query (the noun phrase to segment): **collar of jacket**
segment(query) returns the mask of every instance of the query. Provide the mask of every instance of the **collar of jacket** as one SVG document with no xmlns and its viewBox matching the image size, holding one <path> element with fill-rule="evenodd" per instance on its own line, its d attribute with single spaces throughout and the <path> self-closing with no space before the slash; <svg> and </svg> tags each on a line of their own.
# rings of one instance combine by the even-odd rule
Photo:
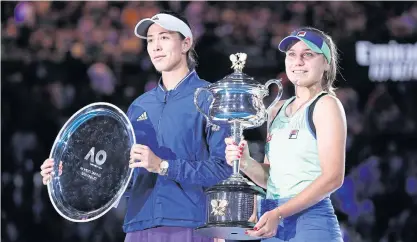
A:
<svg viewBox="0 0 417 242">
<path fill-rule="evenodd" d="M 174 89 L 170 90 L 169 91 L 165 89 L 162 83 L 162 76 L 160 79 L 158 83 L 157 93 L 158 99 L 159 99 L 163 102 L 167 102 L 168 95 L 173 97 L 182 92 L 186 91 L 191 88 L 190 83 L 191 82 L 197 77 L 198 79 L 198 76 L 195 70 L 196 69 L 193 69 L 180 81 Z"/>
</svg>

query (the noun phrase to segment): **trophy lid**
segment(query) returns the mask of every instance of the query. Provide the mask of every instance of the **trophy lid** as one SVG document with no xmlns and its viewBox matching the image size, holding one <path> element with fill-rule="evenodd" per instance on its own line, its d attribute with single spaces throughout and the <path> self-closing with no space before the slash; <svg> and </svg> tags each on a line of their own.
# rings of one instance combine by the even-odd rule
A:
<svg viewBox="0 0 417 242">
<path fill-rule="evenodd" d="M 231 69 L 234 69 L 234 72 L 226 76 L 222 79 L 214 84 L 210 85 L 213 88 L 239 88 L 239 89 L 243 88 L 247 89 L 258 88 L 264 87 L 257 81 L 252 77 L 242 72 L 243 69 L 246 62 L 247 56 L 245 53 L 238 53 L 230 55 L 230 59 L 232 63 Z"/>
</svg>

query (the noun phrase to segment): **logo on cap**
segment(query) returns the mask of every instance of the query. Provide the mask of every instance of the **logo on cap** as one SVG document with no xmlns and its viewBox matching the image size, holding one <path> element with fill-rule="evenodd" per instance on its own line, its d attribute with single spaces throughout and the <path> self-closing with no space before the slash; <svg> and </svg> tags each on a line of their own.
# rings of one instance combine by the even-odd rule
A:
<svg viewBox="0 0 417 242">
<path fill-rule="evenodd" d="M 303 37 L 306 35 L 306 31 L 299 31 L 296 36 Z"/>
<path fill-rule="evenodd" d="M 151 19 L 153 20 L 159 20 L 159 18 L 160 17 L 156 16 Z"/>
</svg>

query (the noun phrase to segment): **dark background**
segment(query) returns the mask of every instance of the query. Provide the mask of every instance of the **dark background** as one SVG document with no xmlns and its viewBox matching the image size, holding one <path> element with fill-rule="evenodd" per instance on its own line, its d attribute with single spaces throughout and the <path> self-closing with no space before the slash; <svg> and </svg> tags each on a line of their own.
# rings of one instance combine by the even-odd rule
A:
<svg viewBox="0 0 417 242">
<path fill-rule="evenodd" d="M 195 32 L 199 64 L 197 71 L 203 79 L 214 82 L 231 73 L 229 55 L 238 52 L 248 53 L 248 59 L 244 72 L 263 83 L 272 78 L 282 78 L 285 85 L 284 99 L 294 93 L 284 74 L 284 55 L 277 50 L 278 42 L 292 30 L 303 25 L 314 26 L 330 34 L 338 46 L 341 60 L 336 92 L 346 111 L 348 124 L 348 138 L 345 183 L 332 197 L 346 241 L 406 242 L 417 241 L 417 156 L 416 143 L 417 60 L 397 60 L 392 63 L 401 64 L 405 63 L 414 68 L 414 76 L 400 81 L 389 79 L 382 81 L 372 80 L 368 74 L 368 67 L 357 65 L 355 43 L 364 39 L 375 44 L 386 44 L 390 41 L 417 46 L 417 5 L 412 2 L 171 2 L 34 2 L 23 4 L 2 1 L 1 6 L 1 84 L 2 88 L 1 117 L 1 188 L 2 196 L 1 223 L 2 241 L 123 241 L 124 235 L 121 228 L 125 210 L 125 203 L 94 222 L 79 224 L 69 222 L 59 216 L 50 203 L 46 187 L 41 184 L 40 165 L 48 156 L 54 140 L 65 121 L 79 109 L 93 102 L 104 101 L 114 104 L 126 111 L 129 104 L 139 95 L 155 86 L 159 77 L 147 56 L 145 43 L 133 35 L 133 28 L 140 18 L 149 17 L 163 9 L 169 9 L 184 12 Z M 259 160 L 263 157 L 265 126 L 244 133 L 250 141 L 251 154 Z"/>
</svg>

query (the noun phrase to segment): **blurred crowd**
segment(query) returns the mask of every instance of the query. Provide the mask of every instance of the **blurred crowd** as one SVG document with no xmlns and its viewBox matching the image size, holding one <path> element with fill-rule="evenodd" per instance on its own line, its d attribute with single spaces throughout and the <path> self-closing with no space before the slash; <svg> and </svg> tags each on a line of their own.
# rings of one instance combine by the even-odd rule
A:
<svg viewBox="0 0 417 242">
<path fill-rule="evenodd" d="M 286 98 L 294 93 L 285 76 L 283 56 L 276 48 L 280 40 L 298 26 L 309 25 L 322 29 L 333 37 L 341 53 L 341 72 L 338 76 L 337 93 L 346 110 L 348 125 L 348 138 L 345 183 L 332 197 L 346 242 L 406 242 L 417 241 L 417 151 L 414 144 L 417 140 L 416 82 L 370 82 L 366 75 L 357 75 L 353 47 L 356 40 L 388 41 L 392 40 L 417 42 L 417 4 L 412 2 L 200 2 L 173 1 L 169 2 L 106 2 L 102 1 L 82 2 L 2 2 L 1 4 L 1 77 L 2 81 L 1 124 L 2 140 L 1 145 L 2 241 L 122 241 L 124 235 L 121 229 L 125 208 L 123 203 L 95 222 L 78 224 L 66 221 L 58 215 L 50 203 L 46 188 L 42 184 L 39 172 L 41 164 L 48 156 L 56 135 L 69 117 L 85 105 L 99 101 L 111 102 L 126 111 L 129 104 L 139 95 L 155 86 L 159 78 L 146 54 L 146 43 L 134 36 L 133 29 L 140 18 L 149 17 L 163 9 L 168 9 L 181 12 L 188 18 L 197 40 L 196 50 L 199 63 L 197 71 L 203 79 L 214 82 L 231 73 L 229 54 L 243 51 L 249 55 L 244 71 L 262 83 L 271 78 L 283 78 Z M 247 132 L 252 155 L 261 160 L 264 152 L 265 126 Z"/>
</svg>

